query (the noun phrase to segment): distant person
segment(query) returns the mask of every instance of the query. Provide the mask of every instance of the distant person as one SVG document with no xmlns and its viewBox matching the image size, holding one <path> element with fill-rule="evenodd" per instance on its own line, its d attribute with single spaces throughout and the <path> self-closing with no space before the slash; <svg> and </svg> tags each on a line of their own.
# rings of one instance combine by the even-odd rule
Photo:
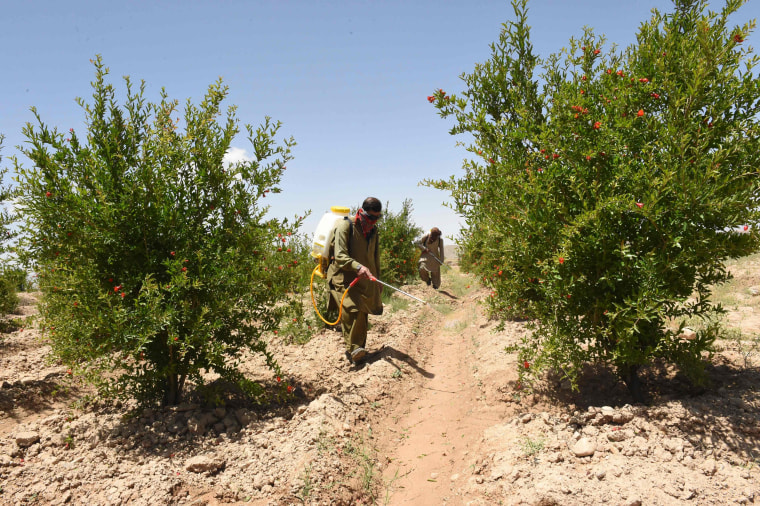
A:
<svg viewBox="0 0 760 506">
<path fill-rule="evenodd" d="M 420 278 L 429 286 L 432 284 L 433 289 L 439 289 L 441 280 L 440 269 L 445 260 L 444 255 L 444 246 L 440 229 L 433 227 L 430 231 L 421 238 L 417 245 L 422 250 L 419 261 L 419 272 Z"/>
<path fill-rule="evenodd" d="M 334 253 L 326 275 L 331 294 L 329 308 L 337 309 L 344 293 L 352 281 L 359 277 L 358 283 L 349 289 L 343 302 L 341 317 L 341 325 L 346 347 L 347 358 L 354 364 L 360 364 L 367 356 L 366 341 L 368 322 L 368 314 L 382 314 L 383 307 L 381 298 L 382 284 L 371 281 L 372 277 L 378 278 L 380 274 L 378 231 L 375 225 L 381 217 L 382 204 L 377 198 L 367 197 L 354 218 L 345 218 L 336 225 L 331 243 L 334 244 Z"/>
</svg>

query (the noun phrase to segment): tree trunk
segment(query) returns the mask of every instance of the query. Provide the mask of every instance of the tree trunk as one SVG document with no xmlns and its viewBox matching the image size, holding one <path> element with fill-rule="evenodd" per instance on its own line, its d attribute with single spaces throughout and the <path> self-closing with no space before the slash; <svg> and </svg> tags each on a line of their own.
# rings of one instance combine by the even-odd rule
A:
<svg viewBox="0 0 760 506">
<path fill-rule="evenodd" d="M 170 406 L 175 405 L 179 403 L 179 399 L 181 395 L 181 390 L 178 377 L 176 374 L 170 374 L 167 378 L 166 387 L 165 385 L 163 404 L 165 406 Z"/>
<path fill-rule="evenodd" d="M 635 403 L 646 404 L 646 397 L 645 397 L 638 373 L 640 366 L 636 365 L 631 365 L 622 371 L 622 379 L 626 384 L 631 395 Z"/>
</svg>

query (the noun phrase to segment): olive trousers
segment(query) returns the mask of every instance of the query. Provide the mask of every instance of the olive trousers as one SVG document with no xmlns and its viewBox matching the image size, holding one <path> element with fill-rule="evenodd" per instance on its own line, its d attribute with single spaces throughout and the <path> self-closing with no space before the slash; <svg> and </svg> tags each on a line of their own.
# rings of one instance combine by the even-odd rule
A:
<svg viewBox="0 0 760 506">
<path fill-rule="evenodd" d="M 366 344 L 367 331 L 368 327 L 368 314 L 363 312 L 349 312 L 344 309 L 341 315 L 341 326 L 344 339 L 346 346 L 346 350 L 350 353 L 359 348 L 365 348 Z"/>
</svg>

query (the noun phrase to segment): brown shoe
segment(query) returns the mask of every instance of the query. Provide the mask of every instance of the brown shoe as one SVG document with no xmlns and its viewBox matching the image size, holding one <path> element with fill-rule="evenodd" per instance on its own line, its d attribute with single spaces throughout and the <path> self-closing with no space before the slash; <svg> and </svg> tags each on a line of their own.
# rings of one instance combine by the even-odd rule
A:
<svg viewBox="0 0 760 506">
<path fill-rule="evenodd" d="M 367 353 L 365 349 L 360 347 L 355 349 L 351 352 L 351 360 L 356 364 L 360 363 L 365 357 L 366 357 Z"/>
</svg>

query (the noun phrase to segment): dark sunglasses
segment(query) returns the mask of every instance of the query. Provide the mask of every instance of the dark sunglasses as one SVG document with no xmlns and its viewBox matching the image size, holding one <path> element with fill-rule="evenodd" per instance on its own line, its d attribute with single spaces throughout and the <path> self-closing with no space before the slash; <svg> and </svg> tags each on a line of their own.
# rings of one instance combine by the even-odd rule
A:
<svg viewBox="0 0 760 506">
<path fill-rule="evenodd" d="M 369 214 L 367 211 L 363 210 L 362 211 L 363 215 L 368 219 L 372 221 L 376 221 L 382 218 L 382 214 L 374 215 Z"/>
</svg>

